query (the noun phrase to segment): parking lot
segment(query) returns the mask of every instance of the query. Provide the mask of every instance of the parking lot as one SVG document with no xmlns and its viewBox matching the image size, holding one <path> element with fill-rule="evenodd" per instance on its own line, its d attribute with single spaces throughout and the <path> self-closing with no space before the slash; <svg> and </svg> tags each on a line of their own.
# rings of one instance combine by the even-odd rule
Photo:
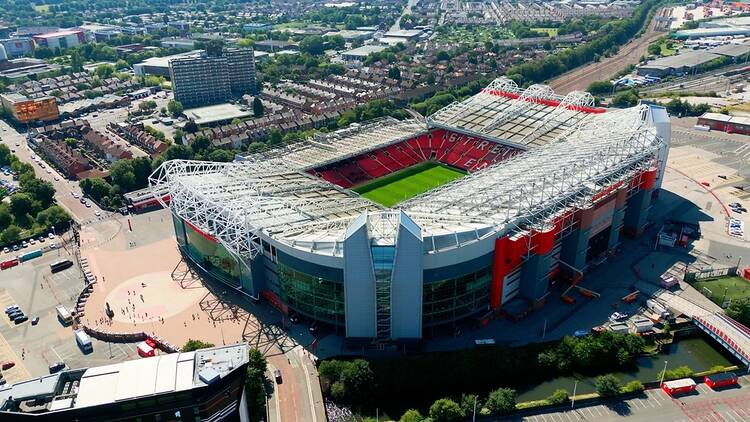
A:
<svg viewBox="0 0 750 422">
<path fill-rule="evenodd" d="M 739 386 L 719 391 L 712 390 L 704 384 L 699 384 L 696 393 L 673 398 L 660 389 L 647 390 L 638 397 L 621 402 L 591 405 L 577 405 L 572 410 L 569 405 L 554 411 L 505 419 L 489 419 L 491 420 L 535 422 L 543 422 L 614 421 L 629 418 L 633 420 L 668 422 L 708 421 L 717 422 L 738 422 L 750 420 L 750 381 L 745 377 L 741 377 Z"/>
<path fill-rule="evenodd" d="M 49 264 L 60 259 L 74 259 L 65 248 L 46 252 L 43 256 L 0 272 L 0 308 L 5 309 L 8 305 L 17 304 L 28 318 L 39 317 L 39 323 L 34 326 L 28 321 L 15 325 L 3 312 L 0 316 L 0 361 L 14 361 L 16 366 L 3 372 L 4 379 L 9 383 L 47 374 L 50 364 L 62 360 L 70 367 L 85 367 L 122 361 L 134 356 L 132 345 L 113 345 L 110 351 L 110 345 L 93 340 L 94 352 L 85 356 L 76 345 L 72 327 L 63 325 L 58 319 L 55 308 L 60 305 L 72 308 L 84 284 L 83 278 L 77 265 L 52 275 Z"/>
</svg>

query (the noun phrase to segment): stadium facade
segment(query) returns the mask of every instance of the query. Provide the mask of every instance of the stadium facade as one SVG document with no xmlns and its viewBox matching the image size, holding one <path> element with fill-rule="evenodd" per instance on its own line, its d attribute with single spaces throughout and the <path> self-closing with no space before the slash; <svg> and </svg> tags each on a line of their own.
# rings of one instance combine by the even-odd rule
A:
<svg viewBox="0 0 750 422">
<path fill-rule="evenodd" d="M 542 306 L 555 287 L 551 284 L 577 282 L 590 262 L 602 259 L 618 247 L 621 234 L 640 235 L 647 221 L 652 196 L 661 183 L 671 136 L 668 114 L 662 107 L 642 105 L 627 109 L 607 110 L 595 107 L 591 95 L 577 92 L 561 97 L 542 84 L 523 89 L 502 77 L 471 98 L 450 105 L 424 120 L 383 119 L 263 153 L 249 155 L 229 164 L 175 160 L 164 163 L 151 177 L 152 187 L 168 190 L 178 244 L 186 256 L 222 281 L 251 296 L 264 298 L 285 313 L 294 312 L 334 326 L 349 340 L 412 342 L 430 334 L 428 330 L 472 317 L 484 323 L 497 312 L 517 314 Z M 362 197 L 349 189 L 427 160 L 466 171 L 467 175 L 387 209 Z"/>
</svg>

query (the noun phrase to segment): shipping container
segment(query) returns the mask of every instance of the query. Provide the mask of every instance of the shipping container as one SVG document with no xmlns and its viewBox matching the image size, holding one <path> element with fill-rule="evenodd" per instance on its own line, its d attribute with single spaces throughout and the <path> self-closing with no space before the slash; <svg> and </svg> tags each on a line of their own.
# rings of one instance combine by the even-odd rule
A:
<svg viewBox="0 0 750 422">
<path fill-rule="evenodd" d="M 682 379 L 664 382 L 662 385 L 662 389 L 671 396 L 677 394 L 681 394 L 688 393 L 692 392 L 696 390 L 697 386 L 694 380 L 689 378 Z"/>
<path fill-rule="evenodd" d="M 20 260 L 16 259 L 11 259 L 0 263 L 0 270 L 4 270 L 18 265 Z"/>
<path fill-rule="evenodd" d="M 729 373 L 725 373 L 710 375 L 704 377 L 704 381 L 706 385 L 713 389 L 735 385 L 737 384 L 738 380 L 737 376 L 734 373 L 730 372 Z"/>
<path fill-rule="evenodd" d="M 42 251 L 41 249 L 37 249 L 35 250 L 34 250 L 18 256 L 18 261 L 23 262 L 42 256 Z"/>
</svg>

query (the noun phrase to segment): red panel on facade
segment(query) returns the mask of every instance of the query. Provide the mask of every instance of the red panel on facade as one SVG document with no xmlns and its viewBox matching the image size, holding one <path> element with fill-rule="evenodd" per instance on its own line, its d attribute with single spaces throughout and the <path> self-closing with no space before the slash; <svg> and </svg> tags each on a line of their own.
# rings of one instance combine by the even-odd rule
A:
<svg viewBox="0 0 750 422">
<path fill-rule="evenodd" d="M 534 230 L 532 233 L 532 250 L 535 254 L 540 255 L 544 255 L 548 253 L 553 249 L 554 245 L 555 233 L 554 228 L 551 227 L 544 230 L 546 231 L 540 231 Z"/>
<path fill-rule="evenodd" d="M 503 281 L 508 272 L 509 267 L 505 259 L 510 251 L 510 239 L 507 237 L 504 237 L 495 239 L 495 248 L 493 260 L 493 268 L 490 303 L 493 310 L 498 310 L 501 304 L 503 286 Z"/>
<path fill-rule="evenodd" d="M 644 190 L 650 190 L 654 188 L 656 182 L 657 174 L 657 168 L 652 168 L 647 171 L 643 174 L 641 188 Z"/>
<path fill-rule="evenodd" d="M 197 233 L 199 234 L 206 239 L 214 243 L 217 243 L 217 239 L 212 236 L 204 232 L 197 227 L 186 220 L 184 220 L 185 224 L 187 225 Z"/>
</svg>

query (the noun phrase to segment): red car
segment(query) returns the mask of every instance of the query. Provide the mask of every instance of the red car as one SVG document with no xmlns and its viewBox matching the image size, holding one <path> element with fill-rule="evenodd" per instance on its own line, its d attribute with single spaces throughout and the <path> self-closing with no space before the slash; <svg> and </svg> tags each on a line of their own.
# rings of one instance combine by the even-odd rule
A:
<svg viewBox="0 0 750 422">
<path fill-rule="evenodd" d="M 3 361 L 1 367 L 2 370 L 7 370 L 15 366 L 15 362 L 13 361 Z"/>
</svg>

